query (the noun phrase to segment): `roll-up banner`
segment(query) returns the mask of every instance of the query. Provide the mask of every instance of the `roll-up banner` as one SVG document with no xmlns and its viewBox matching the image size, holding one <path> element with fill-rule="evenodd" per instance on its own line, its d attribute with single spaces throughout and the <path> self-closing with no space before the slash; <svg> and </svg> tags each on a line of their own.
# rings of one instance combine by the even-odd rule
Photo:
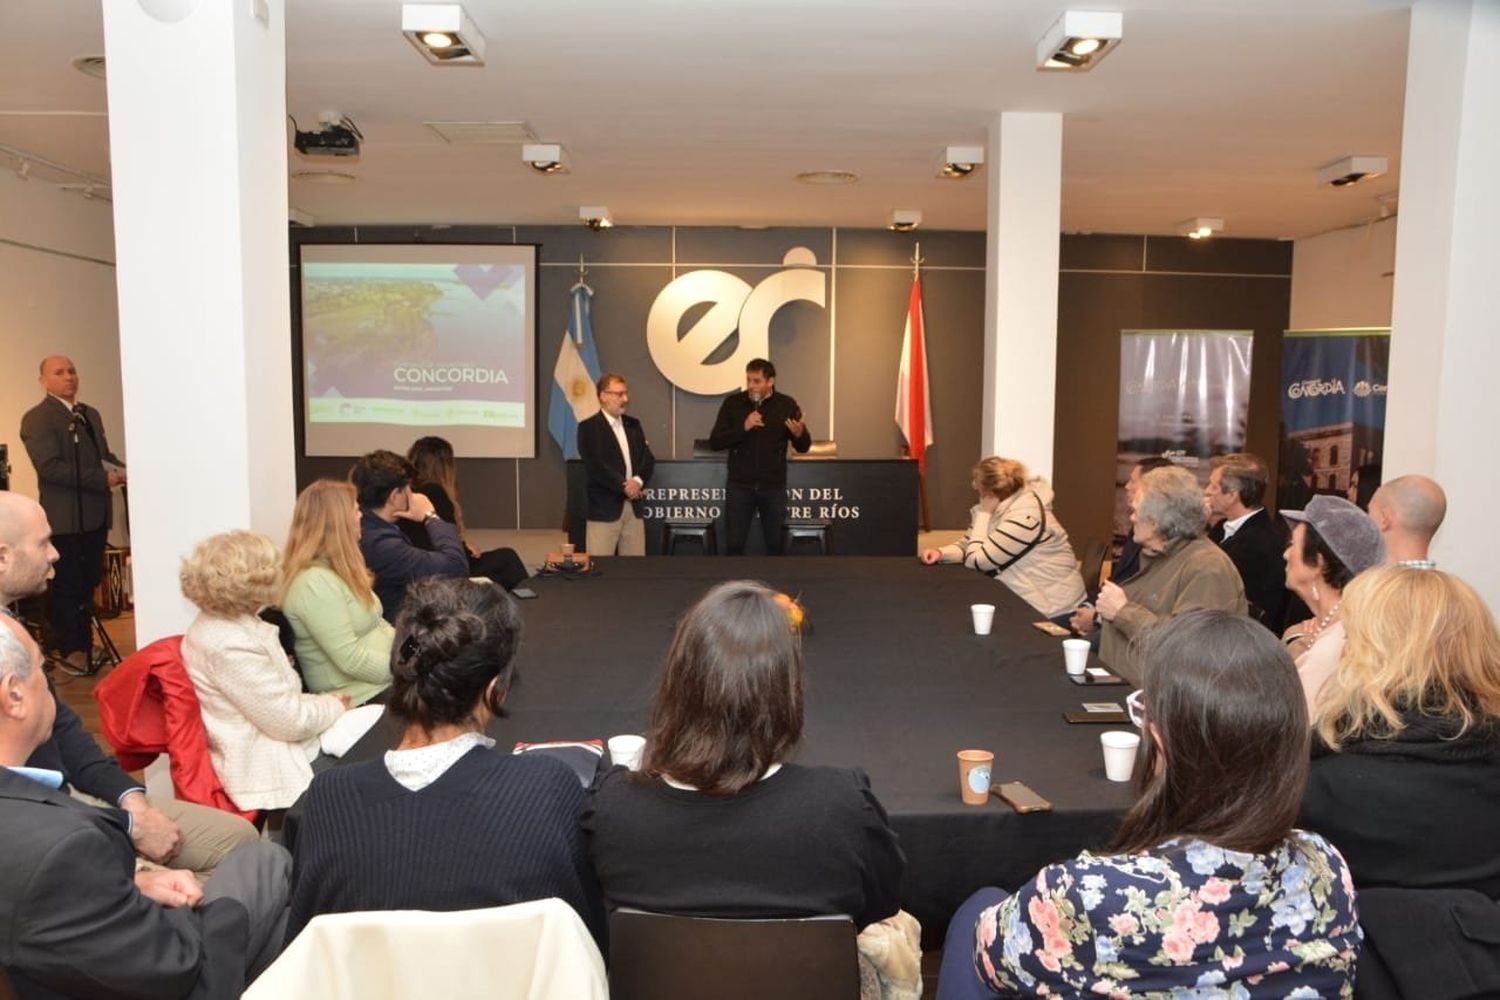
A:
<svg viewBox="0 0 1500 1000">
<path fill-rule="evenodd" d="M 1283 340 L 1281 389 L 1280 456 L 1276 505 L 1284 509 L 1300 509 L 1315 493 L 1342 495 L 1364 508 L 1381 479 L 1389 352 L 1389 328 L 1287 330 Z"/>
<path fill-rule="evenodd" d="M 1114 528 L 1120 536 L 1129 532 L 1129 506 L 1123 490 L 1132 466 L 1147 456 L 1165 456 L 1194 472 L 1206 485 L 1211 455 L 1244 449 L 1246 433 L 1253 335 L 1251 331 L 1189 330 L 1122 330 L 1121 370 Z"/>
</svg>

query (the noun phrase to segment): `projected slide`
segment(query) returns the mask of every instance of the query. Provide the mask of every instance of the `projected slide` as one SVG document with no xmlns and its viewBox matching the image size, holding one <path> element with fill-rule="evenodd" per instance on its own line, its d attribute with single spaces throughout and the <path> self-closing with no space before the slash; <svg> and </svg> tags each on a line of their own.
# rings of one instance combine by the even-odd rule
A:
<svg viewBox="0 0 1500 1000">
<path fill-rule="evenodd" d="M 414 438 L 430 433 L 448 438 L 462 457 L 532 457 L 535 443 L 534 330 L 535 248 L 529 246 L 303 245 L 300 265 L 306 447 L 308 455 L 357 455 L 380 447 L 403 453 Z"/>
</svg>

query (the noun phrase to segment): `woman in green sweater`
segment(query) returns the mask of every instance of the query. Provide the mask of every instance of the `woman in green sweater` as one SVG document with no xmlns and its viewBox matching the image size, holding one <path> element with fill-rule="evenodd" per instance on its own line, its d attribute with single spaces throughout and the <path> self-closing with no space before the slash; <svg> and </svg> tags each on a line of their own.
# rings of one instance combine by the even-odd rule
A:
<svg viewBox="0 0 1500 1000">
<path fill-rule="evenodd" d="M 372 577 L 359 547 L 359 512 L 353 487 L 347 482 L 319 479 L 298 496 L 284 558 L 286 584 L 280 603 L 296 635 L 295 649 L 298 665 L 310 691 L 346 693 L 356 706 L 382 694 L 391 684 L 390 658 L 394 629 L 382 616 L 382 605 L 371 586 Z"/>
</svg>

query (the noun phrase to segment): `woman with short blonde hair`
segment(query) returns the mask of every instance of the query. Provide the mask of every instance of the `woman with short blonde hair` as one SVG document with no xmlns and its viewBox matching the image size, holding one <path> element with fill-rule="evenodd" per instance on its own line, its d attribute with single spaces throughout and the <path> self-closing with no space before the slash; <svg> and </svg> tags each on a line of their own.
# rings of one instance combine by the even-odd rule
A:
<svg viewBox="0 0 1500 1000">
<path fill-rule="evenodd" d="M 1475 889 L 1494 899 L 1500 892 L 1500 752 L 1500 632 L 1484 600 L 1464 581 L 1435 569 L 1390 566 L 1368 570 L 1354 578 L 1342 595 L 1346 640 L 1338 667 L 1319 692 L 1313 712 L 1314 761 L 1303 809 L 1304 826 L 1325 833 L 1344 851 L 1357 885 Z"/>
<path fill-rule="evenodd" d="M 280 581 L 280 554 L 271 539 L 251 532 L 235 531 L 206 538 L 183 563 L 180 578 L 183 594 L 201 610 L 184 635 L 181 648 L 184 664 L 197 693 L 213 766 L 231 799 L 240 810 L 279 809 L 290 806 L 311 782 L 310 760 L 318 753 L 318 736 L 348 708 L 348 696 L 303 694 L 299 680 L 280 644 L 277 628 L 259 618 L 257 612 L 275 597 Z"/>
<path fill-rule="evenodd" d="M 349 695 L 354 704 L 363 704 L 387 689 L 391 682 L 390 659 L 394 630 L 383 616 L 383 606 L 371 587 L 373 578 L 359 546 L 359 510 L 354 487 L 346 481 L 318 480 L 302 491 L 296 503 L 286 549 L 286 584 L 281 597 L 282 609 L 295 632 L 297 661 L 309 689 L 317 692 L 338 691 Z"/>
</svg>

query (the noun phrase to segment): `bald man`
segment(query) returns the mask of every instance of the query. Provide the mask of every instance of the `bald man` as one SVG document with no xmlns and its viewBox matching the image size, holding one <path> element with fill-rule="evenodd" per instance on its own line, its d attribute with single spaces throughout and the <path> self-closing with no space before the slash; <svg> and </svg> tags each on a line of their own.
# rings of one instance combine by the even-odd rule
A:
<svg viewBox="0 0 1500 1000">
<path fill-rule="evenodd" d="M 56 354 L 42 360 L 38 382 L 47 395 L 21 419 L 21 438 L 38 476 L 40 501 L 54 532 L 53 541 L 59 553 L 51 596 L 51 618 L 56 649 L 70 672 L 80 674 L 91 672 L 92 645 L 90 628 L 94 592 L 103 574 L 103 558 L 112 512 L 111 490 L 125 482 L 124 464 L 110 450 L 99 411 L 77 401 L 79 376 L 71 359 Z"/>
<path fill-rule="evenodd" d="M 1421 475 L 1405 475 L 1384 483 L 1370 499 L 1369 515 L 1379 528 L 1385 545 L 1387 565 L 1397 564 L 1432 569 L 1436 564 L 1429 558 L 1429 547 L 1446 514 L 1446 496 L 1440 485 L 1431 478 Z"/>
</svg>

